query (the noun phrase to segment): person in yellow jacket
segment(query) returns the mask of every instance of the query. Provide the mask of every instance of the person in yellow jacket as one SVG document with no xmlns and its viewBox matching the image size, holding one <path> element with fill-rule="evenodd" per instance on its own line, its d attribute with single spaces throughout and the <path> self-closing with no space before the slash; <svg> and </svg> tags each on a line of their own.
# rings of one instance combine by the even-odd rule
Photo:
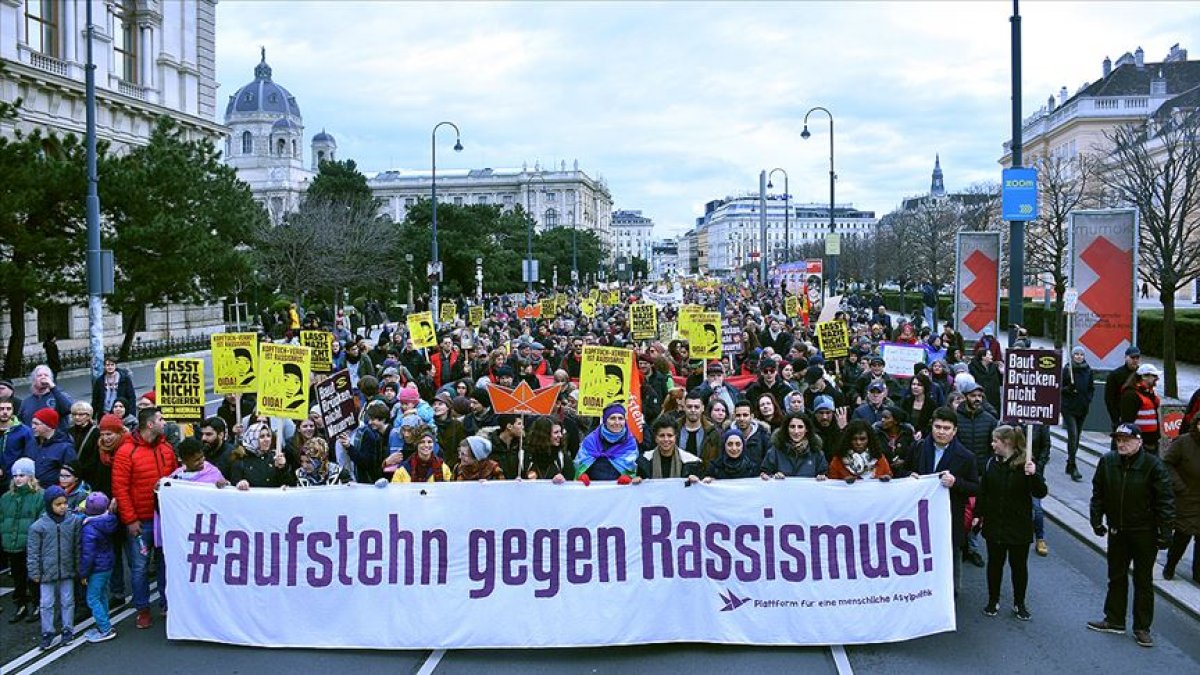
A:
<svg viewBox="0 0 1200 675">
<path fill-rule="evenodd" d="M 288 310 L 289 322 L 289 328 L 293 331 L 298 331 L 301 327 L 300 319 L 296 303 L 291 303 Z"/>
<path fill-rule="evenodd" d="M 452 473 L 448 465 L 438 456 L 434 452 L 435 445 L 434 434 L 430 427 L 422 425 L 422 434 L 417 443 L 417 451 L 398 466 L 393 475 L 391 482 L 396 483 L 421 482 L 449 482 L 452 478 Z"/>
</svg>

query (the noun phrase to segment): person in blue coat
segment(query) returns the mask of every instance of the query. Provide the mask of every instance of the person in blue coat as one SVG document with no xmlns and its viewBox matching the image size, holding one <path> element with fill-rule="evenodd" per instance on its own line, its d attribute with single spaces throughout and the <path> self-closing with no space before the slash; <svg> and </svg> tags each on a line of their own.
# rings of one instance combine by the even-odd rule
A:
<svg viewBox="0 0 1200 675">
<path fill-rule="evenodd" d="M 60 426 L 65 432 L 69 423 L 70 410 L 74 400 L 70 395 L 56 386 L 53 373 L 47 365 L 39 365 L 32 371 L 31 395 L 23 400 L 18 410 L 19 418 L 26 424 L 32 425 L 33 417 L 36 412 L 43 409 L 50 409 L 57 413 L 60 420 Z"/>
<path fill-rule="evenodd" d="M 958 415 L 946 406 L 934 411 L 929 436 L 913 445 L 909 458 L 905 462 L 903 471 L 914 477 L 932 474 L 937 474 L 942 485 L 950 490 L 952 536 L 955 552 L 953 558 L 955 595 L 960 587 L 962 556 L 958 553 L 964 548 L 966 539 L 965 512 L 968 499 L 976 495 L 980 487 L 979 475 L 974 454 L 957 440 Z"/>
<path fill-rule="evenodd" d="M 31 457 L 35 462 L 37 479 L 41 485 L 57 487 L 60 469 L 63 465 L 75 462 L 76 456 L 74 446 L 69 435 L 58 427 L 59 416 L 52 408 L 43 408 L 34 413 L 31 423 L 31 428 L 35 441 Z"/>
<path fill-rule="evenodd" d="M 115 504 L 102 492 L 96 491 L 88 495 L 84 508 L 85 517 L 82 524 L 79 575 L 87 589 L 86 600 L 95 621 L 95 627 L 83 635 L 88 642 L 101 642 L 117 637 L 110 620 L 108 602 L 109 583 L 115 564 L 113 539 L 118 526 L 118 520 L 114 512 Z"/>
<path fill-rule="evenodd" d="M 1062 380 L 1062 411 L 1063 423 L 1067 431 L 1067 448 L 1068 456 L 1065 472 L 1076 482 L 1082 481 L 1082 476 L 1077 467 L 1076 460 L 1081 434 L 1095 391 L 1095 386 L 1091 369 L 1085 358 L 1085 352 L 1081 346 L 1075 346 L 1072 351 L 1071 362 L 1063 367 Z"/>
<path fill-rule="evenodd" d="M 13 464 L 22 457 L 32 457 L 34 446 L 34 440 L 30 428 L 22 424 L 15 414 L 15 407 L 12 399 L 0 399 L 0 493 L 6 491 L 11 477 Z"/>
</svg>

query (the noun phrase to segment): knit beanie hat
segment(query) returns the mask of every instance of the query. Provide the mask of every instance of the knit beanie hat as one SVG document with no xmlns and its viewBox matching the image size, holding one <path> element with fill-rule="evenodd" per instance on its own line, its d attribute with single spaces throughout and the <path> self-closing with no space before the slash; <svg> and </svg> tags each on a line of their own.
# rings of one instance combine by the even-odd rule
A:
<svg viewBox="0 0 1200 675">
<path fill-rule="evenodd" d="M 421 399 L 418 391 L 415 387 L 409 386 L 400 390 L 398 394 L 398 400 L 403 403 L 416 403 Z"/>
<path fill-rule="evenodd" d="M 156 397 L 156 393 L 153 389 L 143 394 L 141 397 L 142 398 L 147 400 L 153 404 L 157 405 Z"/>
<path fill-rule="evenodd" d="M 34 413 L 33 418 L 52 428 L 56 428 L 58 426 L 60 419 L 58 414 L 53 408 L 43 408 Z"/>
<path fill-rule="evenodd" d="M 23 476 L 32 477 L 36 475 L 36 466 L 33 459 L 26 457 L 22 457 L 14 462 L 12 469 L 12 476 L 25 475 Z"/>
<path fill-rule="evenodd" d="M 464 396 L 457 396 L 452 399 L 451 406 L 455 414 L 461 416 L 467 415 L 470 411 L 470 399 Z"/>
<path fill-rule="evenodd" d="M 125 432 L 125 428 L 122 420 L 115 414 L 109 413 L 104 415 L 101 419 L 99 426 L 100 431 L 107 431 L 120 434 Z"/>
<path fill-rule="evenodd" d="M 100 491 L 92 491 L 85 500 L 84 510 L 87 515 L 92 516 L 99 515 L 107 511 L 110 501 L 107 495 Z"/>
<path fill-rule="evenodd" d="M 492 451 L 492 444 L 488 439 L 478 436 L 469 436 L 466 440 L 476 460 L 480 461 L 488 457 Z"/>
<path fill-rule="evenodd" d="M 66 493 L 62 488 L 56 485 L 48 487 L 44 492 L 44 501 L 47 512 L 49 511 L 54 501 L 59 497 L 66 498 Z"/>
</svg>

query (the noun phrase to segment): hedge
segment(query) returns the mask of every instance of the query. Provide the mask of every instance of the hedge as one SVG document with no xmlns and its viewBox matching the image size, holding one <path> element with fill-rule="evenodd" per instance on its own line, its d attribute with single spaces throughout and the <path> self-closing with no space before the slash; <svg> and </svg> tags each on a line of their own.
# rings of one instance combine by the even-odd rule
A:
<svg viewBox="0 0 1200 675">
<path fill-rule="evenodd" d="M 1176 361 L 1187 363 L 1200 363 L 1200 341 L 1193 338 L 1200 333 L 1200 310 L 1177 310 L 1174 329 L 1176 340 Z M 1137 345 L 1147 355 L 1162 358 L 1163 316 L 1161 310 L 1144 310 L 1138 312 Z M 1043 302 L 1027 302 L 1023 303 L 1023 324 L 1033 337 L 1045 337 L 1044 324 L 1046 310 Z M 938 316 L 940 321 L 953 319 L 953 298 L 947 295 L 939 295 Z M 923 307 L 921 293 L 907 293 L 905 299 L 905 314 L 911 316 Z M 886 307 L 892 311 L 900 312 L 900 293 L 895 291 L 884 291 L 882 295 Z M 1000 322 L 1002 330 L 1009 325 L 1006 299 L 1002 299 Z M 1062 328 L 1065 336 L 1065 317 Z"/>
</svg>

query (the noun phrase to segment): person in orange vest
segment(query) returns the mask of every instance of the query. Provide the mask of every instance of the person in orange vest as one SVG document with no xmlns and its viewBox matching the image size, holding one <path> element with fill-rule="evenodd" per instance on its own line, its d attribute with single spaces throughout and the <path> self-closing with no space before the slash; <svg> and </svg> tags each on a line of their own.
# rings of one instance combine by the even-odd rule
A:
<svg viewBox="0 0 1200 675">
<path fill-rule="evenodd" d="M 1134 383 L 1122 392 L 1119 405 L 1120 423 L 1134 425 L 1140 432 L 1144 449 L 1151 454 L 1157 455 L 1161 431 L 1159 412 L 1160 399 L 1154 390 L 1160 375 L 1155 365 L 1146 363 L 1138 366 Z"/>
</svg>

